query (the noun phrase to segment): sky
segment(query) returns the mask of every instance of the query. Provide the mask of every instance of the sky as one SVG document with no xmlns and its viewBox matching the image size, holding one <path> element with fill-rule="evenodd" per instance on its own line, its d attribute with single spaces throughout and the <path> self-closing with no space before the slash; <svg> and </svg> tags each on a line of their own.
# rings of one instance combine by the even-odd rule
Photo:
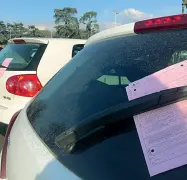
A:
<svg viewBox="0 0 187 180">
<path fill-rule="evenodd" d="M 97 11 L 98 15 L 97 19 L 100 25 L 101 30 L 109 28 L 114 25 L 114 15 L 113 11 L 116 10 L 120 13 L 117 16 L 117 20 L 118 24 L 123 24 L 149 18 L 167 15 L 177 14 L 181 13 L 181 0 L 135 0 L 82 0 L 7 0 L 1 0 L 0 4 L 1 8 L 0 16 L 0 20 L 11 23 L 14 22 L 22 22 L 26 25 L 35 25 L 41 29 L 51 29 L 54 25 L 54 21 L 53 17 L 55 8 L 72 7 L 78 9 L 78 17 L 88 11 Z"/>
</svg>

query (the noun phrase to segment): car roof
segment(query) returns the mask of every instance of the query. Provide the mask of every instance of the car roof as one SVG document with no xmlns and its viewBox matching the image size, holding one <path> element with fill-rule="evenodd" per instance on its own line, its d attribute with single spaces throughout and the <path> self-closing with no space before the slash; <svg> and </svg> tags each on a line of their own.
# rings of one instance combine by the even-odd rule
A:
<svg viewBox="0 0 187 180">
<path fill-rule="evenodd" d="M 130 35 L 135 34 L 134 31 L 134 27 L 135 23 L 131 23 L 127 24 L 119 26 L 112 28 L 106 30 L 101 32 L 94 35 L 88 39 L 85 46 L 95 43 L 105 40 L 121 36 L 126 36 Z"/>
<path fill-rule="evenodd" d="M 70 42 L 68 43 L 72 42 L 72 44 L 79 43 L 81 44 L 85 44 L 86 42 L 86 40 L 82 39 L 76 39 L 60 38 L 35 38 L 21 37 L 22 38 L 17 38 L 11 39 L 7 42 L 11 43 L 15 40 L 23 40 L 28 43 L 30 42 L 31 44 L 31 42 L 34 43 L 39 43 L 48 44 L 50 42 Z"/>
</svg>

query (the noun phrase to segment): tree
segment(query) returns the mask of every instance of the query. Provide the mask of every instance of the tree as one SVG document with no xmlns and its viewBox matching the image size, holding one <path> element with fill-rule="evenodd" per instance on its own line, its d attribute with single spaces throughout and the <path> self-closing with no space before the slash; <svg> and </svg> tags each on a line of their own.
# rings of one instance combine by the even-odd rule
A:
<svg viewBox="0 0 187 180">
<path fill-rule="evenodd" d="M 12 38 L 13 24 L 9 23 L 8 22 L 6 26 L 9 36 L 8 35 L 7 39 L 11 39 Z"/>
<path fill-rule="evenodd" d="M 80 34 L 80 38 L 83 39 L 87 39 L 88 37 L 88 33 L 85 29 L 81 29 L 79 30 Z"/>
<path fill-rule="evenodd" d="M 32 37 L 44 37 L 43 33 L 37 28 L 36 29 L 35 25 L 29 25 L 28 28 L 27 36 Z"/>
<path fill-rule="evenodd" d="M 2 21 L 0 21 L 0 40 L 1 42 L 5 40 L 6 40 L 7 36 L 7 31 L 5 23 Z"/>
<path fill-rule="evenodd" d="M 4 22 L 2 21 L 0 21 L 0 33 L 5 34 L 6 30 L 6 26 Z"/>
<path fill-rule="evenodd" d="M 184 9 L 187 8 L 187 0 L 182 0 L 182 14 L 184 14 Z"/>
<path fill-rule="evenodd" d="M 51 36 L 54 37 L 55 36 L 55 32 L 51 30 L 47 29 L 43 30 L 40 30 L 40 32 L 44 35 L 42 36 L 50 38 Z M 52 33 L 52 34 L 51 35 L 51 33 Z"/>
<path fill-rule="evenodd" d="M 12 38 L 18 38 L 24 36 L 25 36 L 25 35 L 27 32 L 28 31 L 27 28 L 24 27 L 23 23 L 14 23 L 12 26 L 12 33 L 11 34 Z"/>
<path fill-rule="evenodd" d="M 92 23 L 91 30 L 91 34 L 93 35 L 99 32 L 99 24 L 95 23 L 93 25 Z"/>
<path fill-rule="evenodd" d="M 5 43 L 5 45 L 9 38 L 17 38 L 25 36 L 32 37 L 43 37 L 45 36 L 43 32 L 44 31 L 40 31 L 37 27 L 36 29 L 35 25 L 31 25 L 27 28 L 25 27 L 23 23 L 8 23 L 6 24 L 2 21 L 0 21 L 0 44 Z M 46 31 L 45 34 L 47 34 L 51 33 Z M 46 36 L 50 37 L 48 35 Z"/>
<path fill-rule="evenodd" d="M 77 14 L 77 10 L 74 8 L 66 7 L 62 9 L 55 9 L 54 11 L 55 25 L 56 23 L 55 29 L 56 27 L 56 33 L 57 37 L 71 38 L 75 38 L 75 37 L 79 36 L 79 23 L 77 17 L 74 16 Z"/>
<path fill-rule="evenodd" d="M 99 25 L 97 23 L 97 18 L 96 20 L 97 16 L 97 12 L 91 11 L 90 12 L 86 12 L 80 19 L 80 22 L 86 25 L 86 29 L 88 33 L 88 37 L 89 37 L 98 32 L 99 32 Z"/>
</svg>

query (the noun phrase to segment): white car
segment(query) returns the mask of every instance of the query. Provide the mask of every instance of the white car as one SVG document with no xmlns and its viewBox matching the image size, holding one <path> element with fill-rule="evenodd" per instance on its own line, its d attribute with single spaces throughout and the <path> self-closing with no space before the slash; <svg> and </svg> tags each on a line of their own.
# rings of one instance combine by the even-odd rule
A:
<svg viewBox="0 0 187 180">
<path fill-rule="evenodd" d="M 185 166 L 150 177 L 146 164 L 133 118 L 134 113 L 139 111 L 140 101 L 128 101 L 128 99 L 125 87 L 131 82 L 138 80 L 178 62 L 173 56 L 176 52 L 187 50 L 187 15 L 176 15 L 178 16 L 165 17 L 142 21 L 113 28 L 95 35 L 88 40 L 83 50 L 77 55 L 65 66 L 54 77 L 32 101 L 28 103 L 24 109 L 14 115 L 10 123 L 6 134 L 4 147 L 2 152 L 1 167 L 1 178 L 9 180 L 76 180 L 80 179 L 91 180 L 149 180 L 187 180 L 187 166 Z M 177 131 L 181 127 L 184 132 L 184 127 L 177 126 Z M 152 108 L 151 100 L 147 105 Z M 182 143 L 187 143 L 185 137 Z M 167 104 L 171 103 L 167 97 Z M 187 151 L 184 147 L 182 151 Z M 147 97 L 156 97 L 151 95 Z"/>
<path fill-rule="evenodd" d="M 11 39 L 8 44 L 0 53 L 0 122 L 8 124 L 13 114 L 20 109 L 24 107 L 27 102 L 39 92 L 42 88 L 54 75 L 60 69 L 79 51 L 83 48 L 86 41 L 77 39 L 53 39 L 25 38 L 17 39 Z"/>
</svg>

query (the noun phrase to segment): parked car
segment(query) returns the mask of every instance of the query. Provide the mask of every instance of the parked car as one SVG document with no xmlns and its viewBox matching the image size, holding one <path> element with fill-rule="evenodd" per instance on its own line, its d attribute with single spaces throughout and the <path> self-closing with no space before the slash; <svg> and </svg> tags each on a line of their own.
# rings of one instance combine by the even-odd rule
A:
<svg viewBox="0 0 187 180">
<path fill-rule="evenodd" d="M 39 92 L 42 88 L 50 79 L 60 69 L 77 53 L 77 48 L 79 51 L 83 48 L 86 41 L 77 39 L 53 39 L 25 38 L 20 39 L 11 39 L 6 47 L 1 51 L 0 56 L 0 121 L 8 124 L 11 117 L 15 112 L 24 107 L 27 102 Z"/>
<path fill-rule="evenodd" d="M 186 180 L 187 176 L 187 166 L 185 166 L 150 177 L 144 157 L 135 125 L 134 120 L 132 116 L 124 120 L 123 108 L 126 107 L 126 113 L 129 109 L 122 104 L 129 103 L 125 87 L 131 82 L 138 80 L 178 62 L 178 59 L 174 59 L 173 54 L 187 49 L 187 15 L 176 15 L 178 16 L 165 17 L 137 22 L 113 28 L 99 33 L 90 38 L 87 42 L 83 50 L 78 53 L 67 65 L 62 68 L 32 101 L 28 103 L 24 109 L 18 112 L 13 116 L 8 128 L 5 138 L 5 142 L 2 153 L 1 166 L 1 178 L 12 180 L 75 180 L 79 179 L 94 180 L 120 180 L 124 179 L 129 180 L 145 180 L 149 179 L 154 180 Z M 50 57 L 52 60 L 55 52 Z"/>
</svg>

